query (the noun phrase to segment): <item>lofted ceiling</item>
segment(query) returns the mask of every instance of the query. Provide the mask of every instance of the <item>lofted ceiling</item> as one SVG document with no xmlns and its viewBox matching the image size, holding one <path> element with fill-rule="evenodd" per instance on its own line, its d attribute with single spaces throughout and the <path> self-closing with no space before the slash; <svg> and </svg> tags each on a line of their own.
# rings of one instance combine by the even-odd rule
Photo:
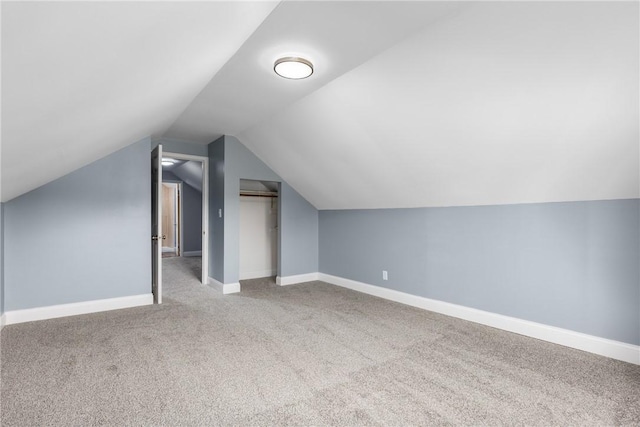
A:
<svg viewBox="0 0 640 427">
<path fill-rule="evenodd" d="M 438 2 L 355 1 L 329 2 L 82 2 L 2 3 L 2 196 L 6 201 L 146 136 L 167 137 L 206 144 L 223 134 L 235 135 L 260 158 L 319 209 L 376 208 L 471 205 L 629 198 L 639 197 L 639 6 L 637 2 Z M 276 58 L 286 54 L 303 54 L 314 62 L 315 72 L 308 80 L 294 81 L 278 78 L 271 69 Z"/>
<path fill-rule="evenodd" d="M 168 170 L 190 186 L 202 193 L 202 177 L 203 173 L 202 166 L 202 162 L 190 160 L 188 161 L 181 161 L 171 166 L 167 167 L 163 166 L 163 170 Z"/>
<path fill-rule="evenodd" d="M 100 158 L 147 136 L 162 135 L 278 4 L 276 2 L 10 2 L 2 1 L 2 198 L 6 201 Z"/>
</svg>

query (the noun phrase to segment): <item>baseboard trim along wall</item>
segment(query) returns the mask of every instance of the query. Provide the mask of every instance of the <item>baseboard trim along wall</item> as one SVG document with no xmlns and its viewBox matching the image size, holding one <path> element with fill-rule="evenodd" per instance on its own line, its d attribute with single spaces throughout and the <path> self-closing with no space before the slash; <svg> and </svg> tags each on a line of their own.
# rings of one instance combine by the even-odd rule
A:
<svg viewBox="0 0 640 427">
<path fill-rule="evenodd" d="M 319 273 L 315 272 L 314 273 L 300 274 L 302 275 L 284 276 L 283 277 L 277 276 L 276 279 L 276 285 L 283 286 L 319 280 Z"/>
<path fill-rule="evenodd" d="M 276 271 L 274 270 L 261 270 L 263 271 L 246 272 L 242 273 L 241 271 L 240 276 L 240 280 L 246 280 L 260 278 L 271 277 L 276 276 Z"/>
<path fill-rule="evenodd" d="M 4 327 L 6 322 L 6 318 L 5 314 L 2 314 L 2 316 L 0 316 L 0 330 Z"/>
<path fill-rule="evenodd" d="M 195 257 L 202 256 L 202 251 L 184 251 L 182 255 L 184 256 L 182 257 Z"/>
<path fill-rule="evenodd" d="M 241 287 L 240 283 L 230 283 L 224 284 L 220 282 L 213 278 L 209 277 L 209 285 L 223 294 L 228 294 L 237 293 L 241 291 Z"/>
<path fill-rule="evenodd" d="M 18 310 L 8 311 L 4 314 L 6 323 L 8 325 L 34 321 L 101 312 L 119 309 L 149 305 L 153 304 L 153 294 L 143 294 L 131 296 L 81 302 Z"/>
<path fill-rule="evenodd" d="M 318 280 L 385 299 L 450 316 L 542 340 L 627 362 L 640 365 L 640 346 L 620 342 L 573 331 L 524 320 L 454 304 L 413 295 L 328 274 L 318 273 Z"/>
</svg>

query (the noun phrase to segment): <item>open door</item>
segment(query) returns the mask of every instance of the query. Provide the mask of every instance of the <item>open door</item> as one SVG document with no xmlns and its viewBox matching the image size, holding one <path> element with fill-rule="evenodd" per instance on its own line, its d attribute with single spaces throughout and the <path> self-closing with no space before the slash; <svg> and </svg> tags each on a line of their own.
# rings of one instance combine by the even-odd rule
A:
<svg viewBox="0 0 640 427">
<path fill-rule="evenodd" d="M 162 145 L 158 145 L 152 152 L 151 159 L 152 182 L 151 185 L 151 233 L 152 265 L 152 291 L 154 298 L 154 303 L 160 304 L 162 301 L 162 239 L 165 239 L 162 235 Z"/>
</svg>

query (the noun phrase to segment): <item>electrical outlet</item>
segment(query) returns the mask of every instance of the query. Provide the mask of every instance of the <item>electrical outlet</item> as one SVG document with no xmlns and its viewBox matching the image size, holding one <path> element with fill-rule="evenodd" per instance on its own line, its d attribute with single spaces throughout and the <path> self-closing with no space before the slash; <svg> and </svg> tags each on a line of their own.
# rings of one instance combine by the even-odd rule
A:
<svg viewBox="0 0 640 427">
<path fill-rule="evenodd" d="M 385 270 L 382 271 L 382 277 L 384 281 L 388 280 L 388 272 Z"/>
</svg>

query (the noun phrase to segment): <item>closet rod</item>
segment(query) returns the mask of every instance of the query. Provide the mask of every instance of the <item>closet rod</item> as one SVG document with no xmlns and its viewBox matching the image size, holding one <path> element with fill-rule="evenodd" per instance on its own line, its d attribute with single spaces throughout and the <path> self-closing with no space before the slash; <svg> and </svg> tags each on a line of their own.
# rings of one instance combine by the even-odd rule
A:
<svg viewBox="0 0 640 427">
<path fill-rule="evenodd" d="M 261 193 L 255 193 L 241 192 L 240 194 L 241 198 L 242 196 L 247 197 L 258 197 L 273 198 L 277 198 L 278 196 L 277 194 Z"/>
</svg>

